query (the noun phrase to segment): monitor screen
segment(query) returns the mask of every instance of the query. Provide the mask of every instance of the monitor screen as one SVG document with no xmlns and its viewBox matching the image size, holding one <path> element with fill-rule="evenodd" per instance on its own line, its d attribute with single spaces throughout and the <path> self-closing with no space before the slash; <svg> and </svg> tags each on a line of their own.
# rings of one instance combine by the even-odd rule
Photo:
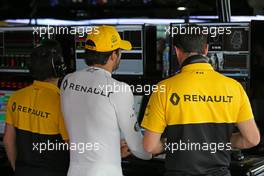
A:
<svg viewBox="0 0 264 176">
<path fill-rule="evenodd" d="M 137 120 L 140 127 L 142 122 L 142 121 L 144 117 L 145 110 L 148 102 L 148 97 L 143 95 L 134 95 L 134 111 L 137 118 Z M 141 127 L 141 132 L 144 133 L 144 128 Z"/>
<path fill-rule="evenodd" d="M 223 47 L 223 37 L 222 35 L 218 35 L 214 37 L 209 37 L 208 42 L 209 47 L 209 51 L 222 51 Z"/>
<path fill-rule="evenodd" d="M 217 64 L 215 69 L 220 71 L 227 70 L 244 70 L 248 71 L 249 67 L 249 23 L 199 23 L 197 24 L 200 28 L 196 27 L 192 27 L 188 28 L 189 27 L 183 24 L 172 24 L 172 30 L 174 30 L 174 34 L 184 31 L 180 29 L 185 29 L 185 33 L 192 34 L 198 33 L 208 35 L 209 52 L 208 55 L 209 57 L 213 56 L 218 58 L 218 62 L 212 64 Z M 172 44 L 173 40 L 171 40 L 171 68 L 174 69 L 170 71 L 175 73 L 179 70 L 179 66 L 177 62 L 175 62 L 176 58 L 176 54 Z"/>
<path fill-rule="evenodd" d="M 226 69 L 247 69 L 248 67 L 248 56 L 246 55 L 242 55 L 228 54 L 224 54 L 223 57 L 224 57 L 223 66 Z"/>
<path fill-rule="evenodd" d="M 198 33 L 202 34 L 206 34 L 208 35 L 209 51 L 217 51 L 238 52 L 248 52 L 249 48 L 249 24 L 247 23 L 198 23 L 200 24 L 196 24 L 201 27 L 200 29 L 193 27 L 188 28 L 186 25 L 182 24 L 172 24 L 172 29 L 174 33 L 193 34 Z"/>
<path fill-rule="evenodd" d="M 76 61 L 76 70 L 81 70 L 87 68 L 87 66 L 85 62 L 85 58 L 83 57 L 81 58 L 77 58 Z"/>
<path fill-rule="evenodd" d="M 16 53 L 17 54 L 30 54 L 32 49 L 34 48 L 33 34 L 31 30 L 27 31 L 5 31 L 4 34 L 5 53 L 7 55 Z"/>
<path fill-rule="evenodd" d="M 138 121 L 140 125 L 144 117 L 145 110 L 147 106 L 150 96 L 146 95 L 134 95 L 134 110 L 138 120 Z"/>
<path fill-rule="evenodd" d="M 224 51 L 248 51 L 249 49 L 249 28 L 247 27 L 235 27 L 235 26 L 231 28 L 231 33 L 232 34 L 228 35 L 227 34 L 223 36 L 224 45 L 223 48 Z"/>
<path fill-rule="evenodd" d="M 134 95 L 134 108 L 135 114 L 138 120 L 139 118 L 140 120 L 141 109 L 143 97 L 142 95 Z"/>
<path fill-rule="evenodd" d="M 140 51 L 142 48 L 142 34 L 141 30 L 137 30 L 133 31 L 125 30 L 127 31 L 119 32 L 119 33 L 122 39 L 130 41 L 132 46 L 132 49 L 135 50 L 139 49 Z"/>
<path fill-rule="evenodd" d="M 143 75 L 143 56 L 144 58 L 143 51 L 143 26 L 139 25 L 120 25 L 116 27 L 122 39 L 130 41 L 130 42 L 132 46 L 132 50 L 128 51 L 122 50 L 122 52 L 120 64 L 118 68 L 114 73 L 113 71 L 113 75 Z"/>
<path fill-rule="evenodd" d="M 8 100 L 11 95 L 14 92 L 12 91 L 0 90 L 0 135 L 4 133 L 5 124 L 6 112 Z"/>
</svg>

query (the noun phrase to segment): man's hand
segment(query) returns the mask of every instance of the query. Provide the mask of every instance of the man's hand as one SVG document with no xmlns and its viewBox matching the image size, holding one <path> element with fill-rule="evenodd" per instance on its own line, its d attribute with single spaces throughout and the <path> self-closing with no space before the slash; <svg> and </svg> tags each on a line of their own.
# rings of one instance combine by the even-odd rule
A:
<svg viewBox="0 0 264 176">
<path fill-rule="evenodd" d="M 125 158 L 131 155 L 131 153 L 125 140 L 121 140 L 121 157 L 124 158 Z"/>
</svg>

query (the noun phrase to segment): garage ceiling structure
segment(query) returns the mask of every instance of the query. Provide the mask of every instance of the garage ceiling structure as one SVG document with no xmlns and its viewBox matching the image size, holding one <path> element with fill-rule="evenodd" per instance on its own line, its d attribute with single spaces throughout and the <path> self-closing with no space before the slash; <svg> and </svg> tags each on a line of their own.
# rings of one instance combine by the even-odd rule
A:
<svg viewBox="0 0 264 176">
<path fill-rule="evenodd" d="M 75 20 L 86 19 L 113 18 L 129 18 L 133 17 L 140 18 L 176 18 L 190 15 L 194 16 L 199 15 L 217 15 L 217 0 L 22 0 L 0 0 L 0 20 L 24 18 L 46 18 L 69 19 Z M 263 4 L 262 0 L 230 0 L 231 5 L 232 15 L 249 16 L 255 13 L 263 14 L 263 7 L 257 3 Z M 188 10 L 180 10 L 180 7 L 186 7 Z M 257 10 L 253 9 L 257 7 Z"/>
</svg>

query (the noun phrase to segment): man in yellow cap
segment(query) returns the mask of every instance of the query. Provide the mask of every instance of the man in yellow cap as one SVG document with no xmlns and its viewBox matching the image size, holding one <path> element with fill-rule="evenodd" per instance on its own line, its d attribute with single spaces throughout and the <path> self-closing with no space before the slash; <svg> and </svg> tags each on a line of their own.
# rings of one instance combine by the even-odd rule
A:
<svg viewBox="0 0 264 176">
<path fill-rule="evenodd" d="M 88 66 L 86 69 L 67 75 L 63 80 L 61 88 L 62 107 L 65 118 L 65 122 L 68 130 L 70 143 L 79 146 L 81 144 L 85 146 L 85 150 L 79 150 L 78 146 L 76 150 L 71 150 L 71 154 L 70 167 L 67 176 L 122 176 L 120 147 L 124 147 L 124 141 L 120 146 L 121 136 L 123 136 L 131 152 L 136 156 L 143 159 L 150 159 L 151 155 L 143 150 L 143 140 L 133 108 L 133 95 L 129 86 L 112 78 L 111 73 L 118 68 L 120 61 L 121 53 L 121 49 L 127 50 L 131 50 L 131 46 L 130 42 L 122 40 L 114 27 L 108 26 L 99 26 L 96 33 L 88 35 L 85 46 L 86 52 L 86 62 Z"/>
</svg>

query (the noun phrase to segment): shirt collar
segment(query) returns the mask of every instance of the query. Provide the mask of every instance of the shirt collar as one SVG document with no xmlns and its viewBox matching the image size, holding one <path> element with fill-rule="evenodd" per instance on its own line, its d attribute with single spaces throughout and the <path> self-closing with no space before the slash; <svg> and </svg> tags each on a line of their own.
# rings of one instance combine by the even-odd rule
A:
<svg viewBox="0 0 264 176">
<path fill-rule="evenodd" d="M 54 90 L 55 91 L 58 93 L 60 93 L 60 92 L 59 88 L 55 85 L 51 83 L 42 81 L 38 81 L 36 79 L 33 83 L 33 86 L 40 87 L 42 87 Z"/>
<path fill-rule="evenodd" d="M 212 66 L 208 63 L 192 63 L 194 64 L 189 64 L 183 67 L 182 67 L 181 71 L 185 71 L 196 70 L 214 70 Z"/>
<path fill-rule="evenodd" d="M 94 66 L 89 66 L 88 69 L 92 69 L 99 70 L 102 72 L 103 72 L 109 76 L 111 77 L 112 74 L 110 74 L 112 73 L 102 68 Z"/>
</svg>

